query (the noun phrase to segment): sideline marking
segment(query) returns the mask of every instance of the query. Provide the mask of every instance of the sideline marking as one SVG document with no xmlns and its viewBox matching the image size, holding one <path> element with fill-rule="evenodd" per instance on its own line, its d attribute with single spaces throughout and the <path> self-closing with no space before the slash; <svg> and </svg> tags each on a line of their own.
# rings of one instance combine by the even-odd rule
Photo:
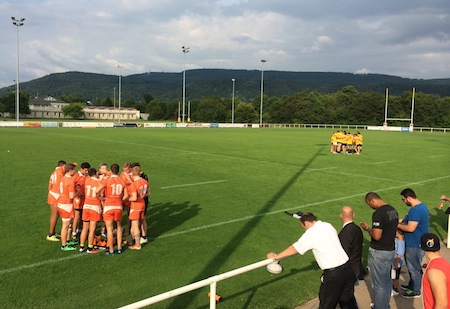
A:
<svg viewBox="0 0 450 309">
<path fill-rule="evenodd" d="M 394 160 L 390 160 L 392 161 L 384 161 L 380 162 L 368 163 L 368 165 L 376 165 L 383 164 L 392 163 L 396 161 Z"/>
<path fill-rule="evenodd" d="M 35 263 L 32 264 L 19 266 L 14 268 L 4 269 L 0 271 L 0 275 L 22 270 L 41 266 L 49 264 L 63 261 L 78 258 L 84 256 L 84 254 L 75 254 L 77 255 L 73 255 L 56 259 L 52 259 Z"/>
<path fill-rule="evenodd" d="M 176 185 L 170 186 L 166 186 L 160 188 L 162 189 L 168 189 L 175 188 L 186 187 L 200 185 L 210 184 L 217 183 L 225 182 L 227 180 L 217 180 L 215 181 L 210 181 L 194 183 L 186 184 Z"/>
<path fill-rule="evenodd" d="M 362 174 L 355 174 L 343 172 L 324 171 L 322 172 L 326 173 L 335 174 L 352 176 L 357 177 L 363 177 L 376 180 L 389 181 L 393 182 L 404 183 L 404 181 L 385 178 L 376 177 L 364 175 Z M 316 170 L 320 172 L 322 171 L 318 170 Z"/>
<path fill-rule="evenodd" d="M 198 227 L 173 233 L 158 236 L 158 239 L 162 239 L 179 235 L 191 233 L 197 231 L 242 221 L 249 220 L 258 217 L 277 214 L 287 211 L 298 209 L 334 202 L 340 201 L 360 196 L 365 196 L 366 192 L 362 193 L 359 193 L 343 197 L 331 199 L 323 201 L 306 204 L 261 214 L 252 215 L 227 221 Z M 39 262 L 27 265 L 18 266 L 18 267 L 0 270 L 0 275 L 11 273 L 17 271 L 54 263 L 62 261 L 86 256 L 86 254 L 75 254 L 67 257 Z M 372 190 L 375 192 L 382 192 L 414 185 L 419 185 L 448 178 L 450 178 L 450 175 L 414 182 L 407 183 L 403 185 L 394 186 L 382 189 Z"/>
</svg>

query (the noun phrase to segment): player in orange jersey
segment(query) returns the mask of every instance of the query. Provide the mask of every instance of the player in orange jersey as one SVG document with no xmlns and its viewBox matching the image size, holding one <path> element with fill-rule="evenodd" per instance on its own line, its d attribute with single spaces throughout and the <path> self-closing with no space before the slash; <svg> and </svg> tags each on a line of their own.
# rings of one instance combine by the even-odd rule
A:
<svg viewBox="0 0 450 309">
<path fill-rule="evenodd" d="M 130 162 L 126 161 L 123 165 L 122 167 L 123 171 L 121 172 L 120 177 L 125 183 L 127 190 L 132 181 L 132 175 L 130 166 Z M 127 212 L 127 214 L 129 214 L 130 201 L 124 200 L 123 205 L 123 210 Z M 123 232 L 123 236 L 127 236 L 131 226 L 131 222 L 128 218 L 128 215 L 127 217 L 127 227 Z"/>
<path fill-rule="evenodd" d="M 131 168 L 133 176 L 133 181 L 129 188 L 129 201 L 131 202 L 130 207 L 129 219 L 131 220 L 131 234 L 134 240 L 134 245 L 130 246 L 129 249 L 136 250 L 140 250 L 141 248 L 140 236 L 142 220 L 145 220 L 145 214 L 144 216 L 145 207 L 145 203 L 144 199 L 148 194 L 149 186 L 147 181 L 140 176 L 141 172 L 141 168 L 139 163 L 131 163 Z"/>
<path fill-rule="evenodd" d="M 109 255 L 114 255 L 114 234 L 113 236 L 114 223 L 116 223 L 117 251 L 118 255 L 122 253 L 122 206 L 123 200 L 129 196 L 125 189 L 126 186 L 124 181 L 118 176 L 119 170 L 119 166 L 116 164 L 111 164 L 111 176 L 103 180 L 98 190 L 100 193 L 104 188 L 104 195 L 105 199 L 103 205 L 103 220 L 104 220 L 107 232 L 107 245 L 109 249 L 107 253 Z"/>
<path fill-rule="evenodd" d="M 49 234 L 46 236 L 46 240 L 51 241 L 59 241 L 59 238 L 55 234 L 56 225 L 59 217 L 58 209 L 57 207 L 59 195 L 59 184 L 60 180 L 64 175 L 64 171 L 66 163 L 63 159 L 58 162 L 58 165 L 52 173 L 49 179 L 48 186 L 48 203 L 50 207 Z"/>
<path fill-rule="evenodd" d="M 108 169 L 108 164 L 106 163 L 100 163 L 98 173 L 99 177 L 98 177 L 100 181 L 101 181 L 108 178 L 111 174 L 110 170 L 109 172 Z M 101 225 L 101 235 L 102 237 L 106 237 L 106 228 L 104 222 L 102 222 Z"/>
<path fill-rule="evenodd" d="M 144 214 L 144 218 L 145 219 L 141 220 L 141 236 L 140 240 L 141 244 L 143 244 L 148 243 L 147 232 L 147 226 L 146 215 L 149 202 L 149 197 L 151 193 L 151 188 L 150 184 L 149 184 L 148 189 L 148 195 L 145 197 L 144 198 L 145 205 Z M 142 170 L 140 176 L 144 179 L 149 183 L 149 178 L 148 177 Z"/>
<path fill-rule="evenodd" d="M 101 200 L 98 193 L 98 188 L 102 185 L 98 177 L 96 168 L 90 168 L 88 173 L 89 177 L 86 178 L 85 183 L 85 201 L 83 209 L 82 217 L 83 223 L 83 228 L 80 237 L 80 252 L 83 252 L 86 239 L 88 239 L 88 246 L 87 253 L 97 253 L 98 249 L 94 247 L 94 243 L 95 231 L 97 224 L 101 219 Z"/>
<path fill-rule="evenodd" d="M 86 162 L 83 162 L 80 167 L 80 170 L 74 174 L 73 178 L 75 183 L 75 192 L 76 190 L 75 197 L 73 202 L 74 208 L 74 219 L 72 225 L 72 239 L 76 239 L 79 234 L 81 229 L 82 229 L 81 218 L 85 197 L 84 195 L 85 187 L 84 189 L 85 179 L 87 174 L 90 167 L 90 164 Z"/>
<path fill-rule="evenodd" d="M 58 210 L 58 212 L 62 220 L 61 237 L 61 250 L 66 251 L 71 251 L 76 249 L 72 246 L 78 243 L 72 241 L 68 242 L 68 232 L 70 224 L 74 216 L 73 203 L 73 199 L 75 196 L 75 184 L 72 177 L 75 172 L 75 166 L 71 163 L 65 164 L 65 175 L 60 179 L 59 186 Z"/>
</svg>

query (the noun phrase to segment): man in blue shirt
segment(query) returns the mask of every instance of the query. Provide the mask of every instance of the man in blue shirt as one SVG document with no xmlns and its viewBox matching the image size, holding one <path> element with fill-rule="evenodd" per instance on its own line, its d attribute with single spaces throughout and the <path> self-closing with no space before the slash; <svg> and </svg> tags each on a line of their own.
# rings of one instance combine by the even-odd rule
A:
<svg viewBox="0 0 450 309">
<path fill-rule="evenodd" d="M 401 295 L 406 298 L 417 298 L 421 296 L 422 272 L 422 267 L 421 265 L 424 254 L 420 247 L 420 242 L 421 236 L 429 231 L 429 213 L 426 205 L 421 202 L 417 197 L 414 191 L 410 188 L 406 188 L 401 193 L 402 201 L 411 208 L 403 220 L 399 220 L 398 228 L 404 232 L 406 250 L 405 254 L 406 262 L 410 276 L 410 282 L 406 285 L 400 285 L 405 291 L 405 293 Z"/>
</svg>

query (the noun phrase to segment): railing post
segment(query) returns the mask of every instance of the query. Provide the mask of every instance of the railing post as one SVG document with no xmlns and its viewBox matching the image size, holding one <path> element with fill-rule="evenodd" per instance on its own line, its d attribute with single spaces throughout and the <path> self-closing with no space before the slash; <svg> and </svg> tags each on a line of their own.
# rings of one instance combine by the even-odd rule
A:
<svg viewBox="0 0 450 309">
<path fill-rule="evenodd" d="M 216 307 L 216 290 L 217 282 L 215 281 L 210 284 L 210 309 L 215 309 Z"/>
</svg>

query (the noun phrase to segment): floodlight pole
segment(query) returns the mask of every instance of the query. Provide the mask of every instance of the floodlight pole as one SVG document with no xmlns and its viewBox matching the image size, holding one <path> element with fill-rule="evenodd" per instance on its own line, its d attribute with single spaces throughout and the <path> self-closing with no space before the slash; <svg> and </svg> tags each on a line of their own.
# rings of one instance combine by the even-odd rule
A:
<svg viewBox="0 0 450 309">
<path fill-rule="evenodd" d="M 234 120 L 235 104 L 235 80 L 233 77 L 232 82 L 232 124 L 234 124 Z"/>
<path fill-rule="evenodd" d="M 190 47 L 184 46 L 182 46 L 182 51 L 184 55 L 183 70 L 183 86 L 182 111 L 182 123 L 185 123 L 185 113 L 186 95 L 186 79 L 185 75 L 186 71 L 186 53 L 188 53 L 190 49 Z"/>
<path fill-rule="evenodd" d="M 119 103 L 118 101 L 119 107 L 118 105 L 119 111 L 118 118 L 118 122 L 120 125 L 121 115 L 121 95 L 122 77 L 122 71 L 123 65 L 117 65 L 117 68 L 119 68 L 119 74 L 118 95 Z"/>
<path fill-rule="evenodd" d="M 263 88 L 264 82 L 264 77 L 263 79 L 264 73 L 264 63 L 268 61 L 267 60 L 263 60 L 265 59 L 261 60 L 262 65 L 261 66 L 261 93 L 260 110 L 260 127 L 262 126 L 263 120 L 263 92 L 264 86 Z"/>
<path fill-rule="evenodd" d="M 20 106 L 19 85 L 19 27 L 24 25 L 25 18 L 21 18 L 17 19 L 15 17 L 11 17 L 14 26 L 16 26 L 17 32 L 17 60 L 16 81 L 16 104 L 15 108 L 16 112 L 16 120 L 17 124 L 19 122 Z"/>
<path fill-rule="evenodd" d="M 410 127 L 410 131 L 412 134 L 413 130 L 414 122 L 413 123 L 414 112 L 415 96 L 415 87 L 413 87 L 412 92 L 412 103 L 411 112 Z"/>
<path fill-rule="evenodd" d="M 113 116 L 113 122 L 115 122 L 116 106 L 116 87 L 114 87 L 114 98 L 113 105 L 114 103 Z"/>
<path fill-rule="evenodd" d="M 383 126 L 384 126 L 384 130 L 387 130 L 387 125 L 388 109 L 388 102 L 389 92 L 388 88 L 386 88 L 385 101 L 385 118 Z"/>
</svg>

